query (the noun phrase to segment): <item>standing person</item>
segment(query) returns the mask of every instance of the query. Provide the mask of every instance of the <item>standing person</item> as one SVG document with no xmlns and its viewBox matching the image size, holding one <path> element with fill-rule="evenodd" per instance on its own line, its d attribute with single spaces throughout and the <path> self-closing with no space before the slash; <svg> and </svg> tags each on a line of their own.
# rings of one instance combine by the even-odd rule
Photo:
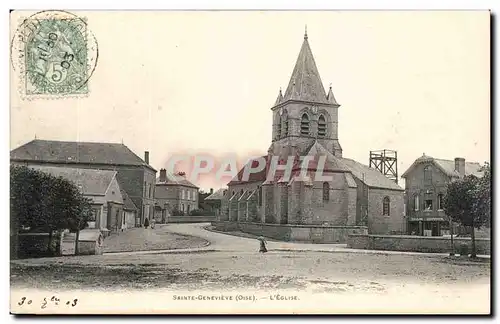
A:
<svg viewBox="0 0 500 324">
<path fill-rule="evenodd" d="M 263 253 L 267 252 L 266 243 L 267 243 L 263 236 L 259 236 L 258 239 L 260 242 L 260 247 L 259 252 Z"/>
<path fill-rule="evenodd" d="M 154 229 L 155 228 L 155 224 L 156 222 L 155 218 L 152 218 L 150 224 L 151 229 Z"/>
</svg>

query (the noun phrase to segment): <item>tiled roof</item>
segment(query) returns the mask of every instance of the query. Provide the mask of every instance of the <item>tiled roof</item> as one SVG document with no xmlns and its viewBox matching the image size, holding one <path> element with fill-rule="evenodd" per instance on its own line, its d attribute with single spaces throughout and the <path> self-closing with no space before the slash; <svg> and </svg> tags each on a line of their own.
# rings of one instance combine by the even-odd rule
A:
<svg viewBox="0 0 500 324">
<path fill-rule="evenodd" d="M 205 198 L 205 200 L 222 200 L 224 196 L 224 191 L 228 189 L 226 188 L 221 188 L 214 192 L 210 195 Z"/>
<path fill-rule="evenodd" d="M 121 190 L 121 192 L 124 204 L 123 208 L 124 210 L 128 210 L 137 211 L 138 209 L 134 203 L 130 198 L 127 193 L 123 190 Z"/>
<path fill-rule="evenodd" d="M 313 170 L 317 170 L 319 162 L 324 163 L 319 159 L 323 156 L 327 158 L 325 158 L 324 166 L 320 165 L 320 167 L 323 167 L 323 171 L 339 172 L 345 172 L 350 170 L 343 164 L 341 159 L 337 158 L 335 155 L 330 152 L 322 145 L 319 142 L 315 141 L 312 145 L 309 150 L 305 155 L 313 158 L 308 165 L 308 169 Z M 300 168 L 300 164 L 295 166 Z"/>
<path fill-rule="evenodd" d="M 114 143 L 80 142 L 41 140 L 36 139 L 21 146 L 11 151 L 10 156 L 11 160 L 32 161 L 37 161 L 57 163 L 72 163 L 95 164 L 126 165 L 141 166 L 145 166 L 154 170 L 151 166 L 147 164 L 138 156 L 123 144 Z"/>
<path fill-rule="evenodd" d="M 449 177 L 460 177 L 459 173 L 455 169 L 455 161 L 453 160 L 440 159 L 425 155 L 420 156 L 422 157 L 417 158 L 411 166 L 403 173 L 402 178 L 406 177 L 409 172 L 418 164 L 425 163 L 432 163 L 436 165 L 440 169 Z M 465 175 L 474 175 L 480 177 L 484 174 L 480 170 L 481 166 L 478 162 L 465 162 Z"/>
<path fill-rule="evenodd" d="M 331 102 L 327 98 L 312 52 L 310 48 L 307 35 L 305 37 L 291 77 L 283 99 L 285 100 L 299 100 L 322 103 L 335 103 L 333 96 L 330 98 Z"/>
<path fill-rule="evenodd" d="M 435 163 L 436 163 L 443 169 L 446 174 L 450 176 L 454 176 L 458 177 L 459 175 L 457 171 L 455 169 L 455 161 L 448 160 L 442 159 L 434 159 Z M 482 167 L 479 163 L 475 162 L 466 162 L 465 165 L 465 175 L 474 175 L 480 177 L 483 173 L 478 170 Z"/>
<path fill-rule="evenodd" d="M 69 180 L 76 184 L 84 195 L 93 195 L 104 196 L 111 182 L 116 175 L 117 171 L 105 170 L 85 169 L 61 167 L 32 165 L 30 168 L 51 174 L 51 175 Z"/>
<path fill-rule="evenodd" d="M 346 158 L 342 158 L 341 160 L 351 172 L 354 176 L 363 182 L 370 187 L 386 189 L 397 190 L 403 191 L 404 189 L 397 184 L 393 181 L 385 176 L 377 170 L 369 167 L 363 164 L 351 159 Z"/>
<path fill-rule="evenodd" d="M 228 185 L 233 185 L 242 183 L 255 182 L 262 182 L 266 180 L 266 168 L 258 172 L 254 173 L 250 173 L 247 181 L 240 181 L 243 177 L 245 168 L 250 165 L 251 162 L 251 168 L 256 168 L 259 164 L 259 160 L 252 160 L 247 163 L 238 173 L 236 177 L 235 177 L 230 181 Z M 267 156 L 262 156 L 267 164 L 268 160 L 267 162 Z"/>
<path fill-rule="evenodd" d="M 195 188 L 199 187 L 195 185 L 194 184 L 187 180 L 185 176 L 178 175 L 178 174 L 174 176 L 174 174 L 167 172 L 166 171 L 166 176 L 165 181 L 161 181 L 159 176 L 156 180 L 156 185 L 178 185 Z"/>
</svg>

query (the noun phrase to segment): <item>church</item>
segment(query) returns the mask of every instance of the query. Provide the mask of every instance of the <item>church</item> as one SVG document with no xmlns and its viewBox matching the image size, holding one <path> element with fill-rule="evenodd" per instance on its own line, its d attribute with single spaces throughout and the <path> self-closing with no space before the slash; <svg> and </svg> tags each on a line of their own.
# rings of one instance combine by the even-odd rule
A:
<svg viewBox="0 0 500 324">
<path fill-rule="evenodd" d="M 267 162 L 264 170 L 243 177 L 243 168 L 229 183 L 222 204 L 217 226 L 221 230 L 238 229 L 242 231 L 279 239 L 320 242 L 344 242 L 348 234 L 395 234 L 404 232 L 404 189 L 375 169 L 343 156 L 338 134 L 338 113 L 340 106 L 333 93 L 331 86 L 326 92 L 317 69 L 306 31 L 300 51 L 287 88 L 284 94 L 280 90 L 272 109 L 272 139 L 266 155 L 260 159 Z M 268 177 L 272 157 L 278 157 L 279 161 L 286 161 L 290 156 L 300 158 L 309 157 L 305 172 L 301 172 L 302 164 L 294 163 L 292 167 L 292 177 L 283 177 L 283 172 L 277 171 L 273 177 Z M 320 161 L 324 161 L 321 172 L 328 177 L 328 181 L 317 181 L 314 174 L 320 166 Z"/>
</svg>

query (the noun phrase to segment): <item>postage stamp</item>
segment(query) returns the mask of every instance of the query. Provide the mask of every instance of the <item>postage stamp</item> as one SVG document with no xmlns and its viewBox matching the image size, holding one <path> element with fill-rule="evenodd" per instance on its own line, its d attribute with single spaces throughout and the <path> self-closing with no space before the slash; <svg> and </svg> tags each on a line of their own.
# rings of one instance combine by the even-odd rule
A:
<svg viewBox="0 0 500 324">
<path fill-rule="evenodd" d="M 87 95 L 89 91 L 89 80 L 97 64 L 98 51 L 96 39 L 90 32 L 87 25 L 86 19 L 64 11 L 43 11 L 22 19 L 12 41 L 11 52 L 12 64 L 19 78 L 19 90 L 25 99 L 40 98 L 58 98 L 62 97 Z"/>
</svg>

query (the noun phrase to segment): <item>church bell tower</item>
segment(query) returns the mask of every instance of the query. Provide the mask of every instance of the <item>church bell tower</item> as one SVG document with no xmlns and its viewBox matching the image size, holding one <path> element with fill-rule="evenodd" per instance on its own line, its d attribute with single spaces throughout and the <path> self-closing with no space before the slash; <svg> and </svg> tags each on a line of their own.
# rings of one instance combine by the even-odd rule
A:
<svg viewBox="0 0 500 324">
<path fill-rule="evenodd" d="M 328 93 L 325 92 L 309 43 L 306 29 L 302 45 L 287 88 L 284 94 L 280 91 L 272 109 L 273 117 L 272 144 L 270 150 L 273 154 L 282 156 L 287 155 L 303 154 L 317 141 L 337 157 L 342 157 L 342 149 L 338 140 L 338 110 L 340 106 L 337 102 L 330 87 Z"/>
</svg>

